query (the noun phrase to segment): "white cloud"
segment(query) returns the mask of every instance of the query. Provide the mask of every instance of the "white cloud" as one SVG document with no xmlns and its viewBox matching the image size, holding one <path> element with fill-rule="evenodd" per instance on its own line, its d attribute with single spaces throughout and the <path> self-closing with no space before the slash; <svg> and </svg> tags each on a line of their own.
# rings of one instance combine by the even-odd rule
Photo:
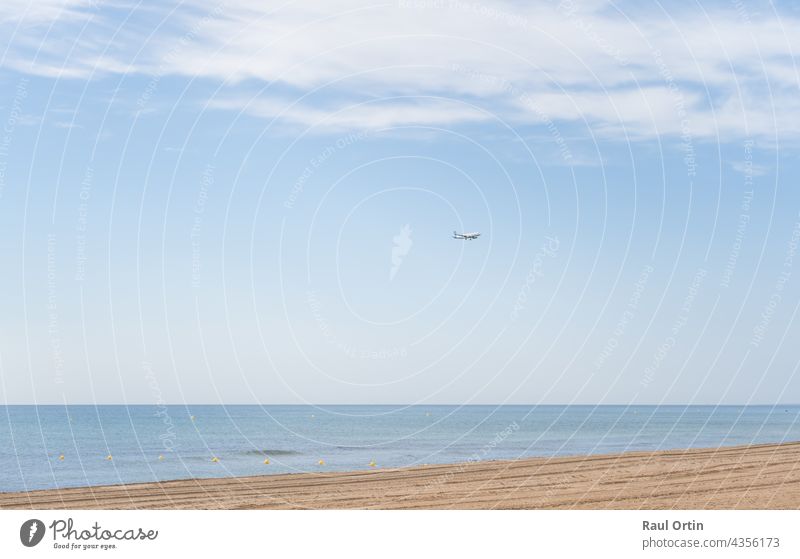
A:
<svg viewBox="0 0 800 559">
<path fill-rule="evenodd" d="M 230 0 L 216 7 L 192 0 L 175 12 L 151 13 L 147 24 L 137 17 L 117 30 L 121 14 L 81 9 L 85 2 L 68 2 L 70 18 L 58 18 L 54 29 L 12 46 L 6 66 L 54 77 L 86 78 L 94 72 L 151 76 L 180 75 L 226 83 L 220 97 L 211 101 L 213 107 L 240 110 L 301 125 L 373 128 L 408 123 L 448 124 L 490 118 L 467 105 L 481 106 L 513 124 L 541 121 L 543 117 L 562 122 L 587 122 L 596 133 L 637 137 L 690 134 L 695 138 L 786 137 L 800 133 L 800 108 L 795 51 L 800 41 L 796 16 L 748 13 L 717 7 L 706 13 L 680 8 L 668 13 L 658 10 L 621 13 L 604 2 L 534 4 L 498 1 L 412 0 L 369 6 L 350 0 L 332 0 L 317 3 L 299 2 L 266 8 L 257 0 Z M 78 40 L 67 39 L 77 14 L 97 18 Z M 42 50 L 32 66 L 30 53 L 37 39 Z M 448 97 L 465 103 L 422 100 L 431 97 Z M 35 23 L 52 13 L 52 8 L 37 13 Z M 393 98 L 382 102 L 363 103 L 370 98 Z M 242 95 L 244 86 L 257 95 Z M 416 102 L 402 96 L 421 96 Z"/>
</svg>

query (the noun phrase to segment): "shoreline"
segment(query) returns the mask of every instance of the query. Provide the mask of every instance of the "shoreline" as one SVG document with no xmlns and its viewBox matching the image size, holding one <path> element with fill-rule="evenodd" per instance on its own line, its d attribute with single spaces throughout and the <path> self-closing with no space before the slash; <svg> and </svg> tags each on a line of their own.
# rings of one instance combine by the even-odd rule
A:
<svg viewBox="0 0 800 559">
<path fill-rule="evenodd" d="M 800 442 L 786 443 L 548 458 L 529 458 L 507 461 L 484 461 L 343 472 L 278 474 L 245 477 L 207 478 L 0 493 L 0 509 L 340 509 L 344 508 L 413 509 L 800 509 Z"/>
</svg>

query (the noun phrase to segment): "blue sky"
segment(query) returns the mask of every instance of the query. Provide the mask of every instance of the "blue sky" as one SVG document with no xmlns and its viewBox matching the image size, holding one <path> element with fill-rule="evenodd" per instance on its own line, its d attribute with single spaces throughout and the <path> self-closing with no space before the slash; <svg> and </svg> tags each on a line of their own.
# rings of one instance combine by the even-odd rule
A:
<svg viewBox="0 0 800 559">
<path fill-rule="evenodd" d="M 739 2 L 641 6 L 635 3 L 402 1 L 365 6 L 356 2 L 284 3 L 266 8 L 251 0 L 165 4 L 48 0 L 4 2 L 1 9 L 0 212 L 3 271 L 0 281 L 0 401 L 11 403 L 255 403 L 797 403 L 799 264 L 796 251 L 800 229 L 798 70 L 795 57 L 800 20 L 795 3 Z M 483 232 L 475 243 L 451 240 L 452 230 Z"/>
</svg>

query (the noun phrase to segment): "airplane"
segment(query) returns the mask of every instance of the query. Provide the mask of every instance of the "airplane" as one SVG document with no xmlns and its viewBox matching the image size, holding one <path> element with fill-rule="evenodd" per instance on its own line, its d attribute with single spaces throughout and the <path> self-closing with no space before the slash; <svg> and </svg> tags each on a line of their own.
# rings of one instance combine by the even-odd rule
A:
<svg viewBox="0 0 800 559">
<path fill-rule="evenodd" d="M 453 238 L 455 239 L 466 240 L 474 240 L 478 238 L 478 237 L 482 234 L 477 232 L 473 233 L 469 233 L 459 234 L 455 231 L 453 233 Z"/>
</svg>

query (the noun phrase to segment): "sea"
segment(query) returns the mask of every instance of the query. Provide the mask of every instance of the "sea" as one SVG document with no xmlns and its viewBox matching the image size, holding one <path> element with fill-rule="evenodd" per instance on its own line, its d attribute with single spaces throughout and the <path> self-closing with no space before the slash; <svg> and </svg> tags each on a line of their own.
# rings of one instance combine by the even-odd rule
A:
<svg viewBox="0 0 800 559">
<path fill-rule="evenodd" d="M 710 447 L 800 441 L 800 405 L 758 406 L 617 406 L 613 405 L 387 406 L 130 405 L 8 406 L 0 406 L 0 492 L 187 479 L 392 468 L 427 464 Z"/>
</svg>

